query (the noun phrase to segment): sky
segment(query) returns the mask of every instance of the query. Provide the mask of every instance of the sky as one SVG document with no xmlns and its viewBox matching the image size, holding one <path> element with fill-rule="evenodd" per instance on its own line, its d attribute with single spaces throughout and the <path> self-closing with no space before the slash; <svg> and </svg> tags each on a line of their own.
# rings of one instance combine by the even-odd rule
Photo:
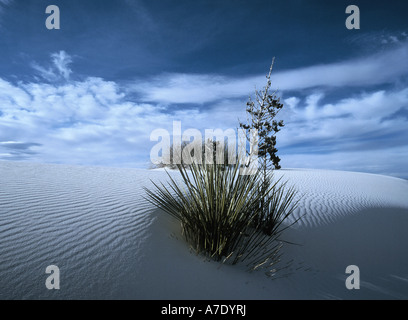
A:
<svg viewBox="0 0 408 320">
<path fill-rule="evenodd" d="M 284 120 L 285 126 L 277 135 L 277 146 L 282 168 L 309 168 L 354 171 L 388 175 L 408 179 L 408 4 L 405 0 L 396 1 L 290 0 L 284 1 L 254 0 L 0 0 L 0 160 L 66 164 L 148 168 L 150 160 L 150 151 L 157 141 L 150 141 L 152 131 L 162 128 L 172 133 L 173 121 L 180 121 L 183 131 L 192 128 L 200 130 L 238 128 L 239 119 L 245 120 L 246 103 L 256 89 L 263 89 L 273 56 L 272 87 L 284 104 L 278 120 Z M 360 9 L 360 29 L 346 28 L 346 7 L 352 4 Z M 45 13 L 48 5 L 57 5 L 60 12 L 60 29 L 48 30 L 45 23 L 50 14 Z"/>
</svg>

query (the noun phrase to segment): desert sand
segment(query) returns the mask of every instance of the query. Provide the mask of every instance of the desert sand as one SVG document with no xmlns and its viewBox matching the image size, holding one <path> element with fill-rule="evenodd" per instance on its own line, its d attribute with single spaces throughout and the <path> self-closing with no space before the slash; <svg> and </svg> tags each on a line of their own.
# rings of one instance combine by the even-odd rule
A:
<svg viewBox="0 0 408 320">
<path fill-rule="evenodd" d="M 293 243 L 284 245 L 276 278 L 267 277 L 262 271 L 249 272 L 241 265 L 223 265 L 192 253 L 182 237 L 178 223 L 145 200 L 143 187 L 152 187 L 150 180 L 167 182 L 167 174 L 162 170 L 75 166 L 2 161 L 0 167 L 0 299 L 225 299 L 230 300 L 251 299 L 264 300 L 287 299 L 408 299 L 408 181 L 392 177 L 364 173 L 310 169 L 283 169 L 275 172 L 276 178 L 282 177 L 298 190 L 300 202 L 293 218 L 302 217 L 300 221 L 285 231 L 282 238 Z M 44 272 L 50 264 L 60 268 L 60 290 L 48 290 L 44 284 L 48 275 Z M 345 284 L 347 277 L 346 268 L 350 265 L 358 266 L 360 273 L 360 288 L 349 290 Z M 178 173 L 172 170 L 171 175 L 177 177 Z"/>
</svg>

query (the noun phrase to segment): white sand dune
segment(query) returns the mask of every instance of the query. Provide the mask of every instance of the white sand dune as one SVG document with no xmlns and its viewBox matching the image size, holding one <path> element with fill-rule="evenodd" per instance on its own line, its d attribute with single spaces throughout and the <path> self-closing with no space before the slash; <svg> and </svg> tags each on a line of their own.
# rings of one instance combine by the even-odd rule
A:
<svg viewBox="0 0 408 320">
<path fill-rule="evenodd" d="M 278 279 L 267 278 L 262 272 L 248 272 L 240 266 L 221 265 L 191 253 L 181 237 L 178 224 L 162 212 L 152 207 L 144 198 L 143 186 L 151 186 L 150 180 L 167 181 L 166 173 L 160 170 L 126 169 L 5 162 L 0 162 L 0 299 L 408 299 L 408 181 L 385 176 L 350 172 L 319 170 L 291 169 L 276 171 L 276 177 L 283 177 L 298 189 L 301 200 L 294 217 L 303 216 L 302 220 L 284 233 L 284 239 L 300 245 L 285 245 Z M 45 285 L 47 265 L 58 265 L 61 273 L 60 290 L 48 290 Z M 348 275 L 344 272 L 348 265 L 357 265 L 360 270 L 360 289 L 348 290 L 344 284 Z"/>
</svg>

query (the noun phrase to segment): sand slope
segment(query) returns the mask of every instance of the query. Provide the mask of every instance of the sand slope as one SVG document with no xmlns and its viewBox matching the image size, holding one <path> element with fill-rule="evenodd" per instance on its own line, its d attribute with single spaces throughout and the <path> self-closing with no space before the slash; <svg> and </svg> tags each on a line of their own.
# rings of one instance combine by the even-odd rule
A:
<svg viewBox="0 0 408 320">
<path fill-rule="evenodd" d="M 298 189 L 301 201 L 295 216 L 303 216 L 301 222 L 286 232 L 284 237 L 301 245 L 285 245 L 281 266 L 288 266 L 279 273 L 281 278 L 272 280 L 260 272 L 248 273 L 240 266 L 220 265 L 190 253 L 188 247 L 180 237 L 178 224 L 145 201 L 142 187 L 151 185 L 149 180 L 166 181 L 166 173 L 159 170 L 125 169 L 5 162 L 0 162 L 0 299 L 7 299 L 189 299 L 408 299 L 408 235 L 408 181 L 385 176 L 348 172 L 320 170 L 289 169 L 276 172 L 277 177 L 282 176 Z M 345 285 L 345 268 L 352 264 L 360 267 L 361 289 L 349 291 Z M 47 290 L 45 267 L 56 264 L 61 270 L 61 290 Z"/>
</svg>

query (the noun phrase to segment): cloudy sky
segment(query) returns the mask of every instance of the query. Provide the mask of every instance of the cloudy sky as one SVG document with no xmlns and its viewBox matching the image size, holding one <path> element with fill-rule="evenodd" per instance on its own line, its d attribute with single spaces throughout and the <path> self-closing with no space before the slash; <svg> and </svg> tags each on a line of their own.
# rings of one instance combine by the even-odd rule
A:
<svg viewBox="0 0 408 320">
<path fill-rule="evenodd" d="M 148 167 L 150 150 L 157 143 L 149 140 L 151 132 L 160 127 L 172 131 L 173 121 L 181 121 L 182 129 L 236 129 L 239 119 L 245 119 L 245 103 L 256 88 L 261 89 L 273 57 L 275 62 L 271 83 L 285 105 L 280 117 L 286 125 L 277 138 L 282 168 L 316 168 L 358 171 L 391 175 L 408 179 L 408 3 L 404 0 L 397 1 L 289 0 L 285 1 L 253 0 L 0 0 L 0 160 L 126 167 Z M 352 3 L 360 8 L 360 30 L 347 30 L 345 9 Z M 60 8 L 60 30 L 46 29 L 46 7 L 52 4 Z"/>
</svg>

